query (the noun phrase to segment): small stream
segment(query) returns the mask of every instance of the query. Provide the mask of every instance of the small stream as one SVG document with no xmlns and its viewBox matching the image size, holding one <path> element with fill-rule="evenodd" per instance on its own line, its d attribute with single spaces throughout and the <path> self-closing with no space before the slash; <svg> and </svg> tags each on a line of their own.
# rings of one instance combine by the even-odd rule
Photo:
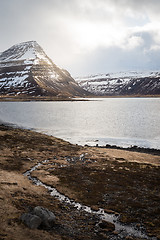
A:
<svg viewBox="0 0 160 240">
<path fill-rule="evenodd" d="M 74 207 L 78 210 L 81 210 L 98 216 L 101 220 L 105 220 L 114 224 L 115 226 L 115 232 L 116 230 L 119 234 L 118 235 L 123 238 L 124 237 L 128 236 L 128 235 L 144 239 L 153 240 L 157 240 L 157 238 L 155 237 L 149 237 L 145 234 L 143 228 L 142 230 L 136 229 L 136 228 L 133 224 L 131 225 L 125 225 L 119 222 L 118 219 L 120 217 L 114 214 L 109 214 L 104 211 L 105 210 L 101 208 L 97 211 L 92 210 L 91 207 L 86 206 L 75 201 L 69 198 L 57 191 L 57 189 L 48 185 L 45 184 L 38 179 L 34 177 L 31 176 L 31 173 L 37 169 L 45 163 L 46 163 L 50 160 L 45 160 L 37 164 L 29 170 L 24 173 L 23 175 L 28 177 L 28 179 L 32 181 L 35 185 L 44 187 L 51 193 L 49 194 L 65 204 L 68 204 Z"/>
</svg>

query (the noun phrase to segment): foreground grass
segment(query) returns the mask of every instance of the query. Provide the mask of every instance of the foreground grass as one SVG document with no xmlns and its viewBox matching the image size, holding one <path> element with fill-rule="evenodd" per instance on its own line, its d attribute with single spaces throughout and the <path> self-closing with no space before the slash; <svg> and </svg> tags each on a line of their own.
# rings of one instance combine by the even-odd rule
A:
<svg viewBox="0 0 160 240">
<path fill-rule="evenodd" d="M 2 221 L 0 232 L 0 239 L 51 239 L 104 239 L 93 231 L 98 220 L 93 216 L 74 209 L 59 202 L 55 199 L 42 187 L 35 186 L 21 174 L 39 162 L 48 159 L 49 161 L 34 172 L 33 175 L 45 183 L 55 187 L 61 192 L 73 199 L 77 201 L 90 206 L 94 209 L 103 208 L 108 212 L 118 212 L 120 215 L 120 220 L 125 223 L 137 223 L 137 226 L 141 224 L 147 229 L 148 234 L 160 238 L 160 208 L 159 204 L 160 200 L 160 156 L 143 153 L 130 152 L 122 150 L 110 149 L 103 149 L 91 147 L 83 147 L 77 146 L 56 138 L 30 131 L 10 128 L 2 125 L 0 128 L 0 139 L 1 143 L 0 148 L 0 185 L 1 189 L 0 206 L 0 217 Z M 57 217 L 57 224 L 52 231 L 28 230 L 19 220 L 20 215 L 28 209 L 38 205 L 46 207 L 53 211 Z M 111 239 L 109 234 L 105 239 Z"/>
</svg>

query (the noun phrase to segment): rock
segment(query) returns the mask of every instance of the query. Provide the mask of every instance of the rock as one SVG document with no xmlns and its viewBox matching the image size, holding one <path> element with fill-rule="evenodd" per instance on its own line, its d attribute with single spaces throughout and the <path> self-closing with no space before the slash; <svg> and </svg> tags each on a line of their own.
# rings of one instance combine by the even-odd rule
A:
<svg viewBox="0 0 160 240">
<path fill-rule="evenodd" d="M 31 229 L 36 229 L 40 226 L 42 222 L 41 218 L 35 215 L 29 213 L 26 213 L 22 214 L 21 218 L 22 222 L 26 225 Z"/>
<path fill-rule="evenodd" d="M 105 221 L 106 220 L 101 220 L 98 225 L 101 229 L 105 229 L 105 231 L 113 232 L 115 229 L 115 225 L 113 223 Z"/>
<path fill-rule="evenodd" d="M 117 231 L 113 231 L 114 236 L 115 235 L 118 235 L 120 233 Z"/>
<path fill-rule="evenodd" d="M 130 236 L 128 236 L 124 239 L 129 240 L 134 240 L 134 238 Z"/>
<path fill-rule="evenodd" d="M 91 207 L 93 211 L 98 211 L 99 209 L 100 208 L 96 205 L 95 205 Z"/>
<path fill-rule="evenodd" d="M 53 226 L 55 222 L 56 217 L 55 217 L 54 213 L 50 211 L 46 208 L 40 207 L 42 206 L 38 206 L 34 208 L 33 213 L 33 214 L 37 216 L 41 219 L 43 227 L 49 228 L 53 227 Z"/>
<path fill-rule="evenodd" d="M 104 209 L 105 212 L 109 214 L 113 214 L 117 216 L 119 215 L 119 213 L 109 209 Z"/>
<path fill-rule="evenodd" d="M 110 237 L 105 234 L 106 233 L 101 232 L 97 235 L 99 235 L 100 239 L 110 239 Z"/>
</svg>

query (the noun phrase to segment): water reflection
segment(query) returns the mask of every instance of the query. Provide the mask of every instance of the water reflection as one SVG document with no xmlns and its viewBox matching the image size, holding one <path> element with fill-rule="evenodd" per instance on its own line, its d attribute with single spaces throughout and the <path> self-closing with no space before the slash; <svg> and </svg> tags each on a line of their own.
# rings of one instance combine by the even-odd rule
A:
<svg viewBox="0 0 160 240">
<path fill-rule="evenodd" d="M 26 128 L 34 128 L 38 131 L 42 131 L 50 135 L 53 135 L 68 140 L 73 143 L 86 144 L 95 145 L 96 142 L 100 145 L 113 144 L 124 146 L 136 145 L 144 147 L 160 148 L 160 98 L 149 98 L 151 99 L 143 98 L 108 98 L 94 101 L 66 102 L 0 102 L 0 119 L 5 122 L 13 123 Z"/>
</svg>

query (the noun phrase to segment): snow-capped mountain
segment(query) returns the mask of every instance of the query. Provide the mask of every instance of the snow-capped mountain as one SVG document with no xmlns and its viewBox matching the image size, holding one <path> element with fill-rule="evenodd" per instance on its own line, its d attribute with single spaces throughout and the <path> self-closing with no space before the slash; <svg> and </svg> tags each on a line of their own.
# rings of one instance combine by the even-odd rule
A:
<svg viewBox="0 0 160 240">
<path fill-rule="evenodd" d="M 80 86 L 85 90 L 91 93 L 98 95 L 104 96 L 127 95 L 153 95 L 160 94 L 160 72 L 155 71 L 153 72 L 135 72 L 131 71 L 133 72 L 120 72 L 116 73 L 100 74 L 83 77 L 80 77 L 75 79 L 79 85 Z"/>
<path fill-rule="evenodd" d="M 66 70 L 61 69 L 55 65 L 52 61 L 45 53 L 38 43 L 35 41 L 30 41 L 28 42 L 24 42 L 13 46 L 0 54 L 0 94 L 17 95 L 22 94 L 33 95 L 55 95 L 82 96 L 86 92 L 80 88 L 76 82 Z"/>
</svg>

